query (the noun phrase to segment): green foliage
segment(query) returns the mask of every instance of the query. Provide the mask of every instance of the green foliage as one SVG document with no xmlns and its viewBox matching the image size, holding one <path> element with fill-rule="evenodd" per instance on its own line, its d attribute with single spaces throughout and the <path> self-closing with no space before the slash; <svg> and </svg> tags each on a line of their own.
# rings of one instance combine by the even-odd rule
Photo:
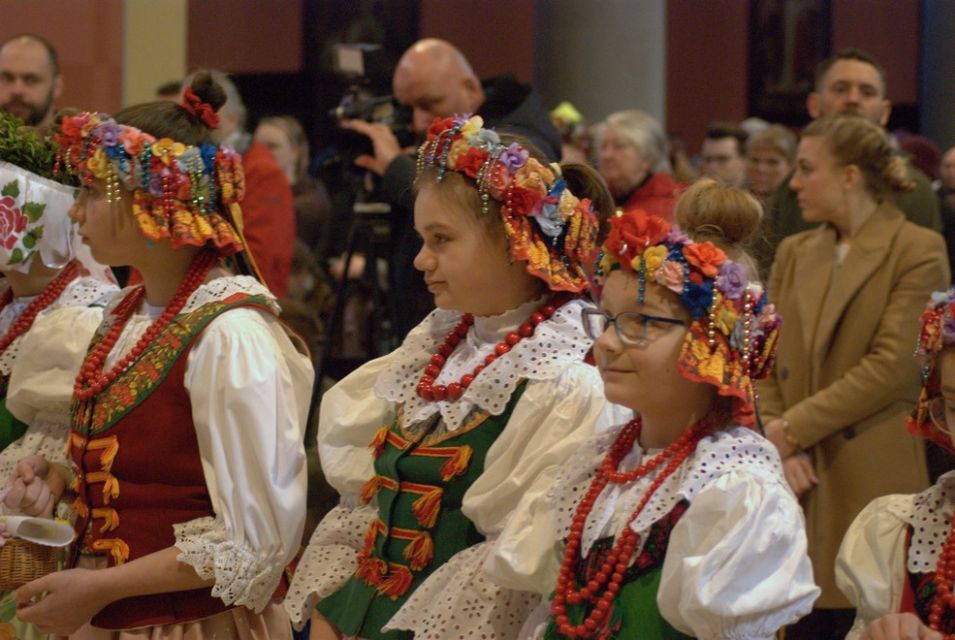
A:
<svg viewBox="0 0 955 640">
<path fill-rule="evenodd" d="M 33 130 L 24 126 L 22 121 L 0 110 L 0 161 L 4 161 L 48 179 L 69 185 L 76 185 L 76 180 L 65 171 L 60 171 L 55 177 L 53 173 L 56 157 L 56 145 L 50 136 L 41 137 Z"/>
</svg>

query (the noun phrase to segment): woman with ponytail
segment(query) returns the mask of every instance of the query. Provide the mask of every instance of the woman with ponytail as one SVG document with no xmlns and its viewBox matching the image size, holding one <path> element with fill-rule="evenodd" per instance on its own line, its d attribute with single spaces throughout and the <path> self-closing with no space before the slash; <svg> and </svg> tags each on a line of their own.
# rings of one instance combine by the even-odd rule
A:
<svg viewBox="0 0 955 640">
<path fill-rule="evenodd" d="M 210 134 L 224 98 L 221 88 L 203 74 L 186 89 L 182 103 L 154 102 L 124 109 L 113 118 L 94 112 L 64 117 L 58 131 L 60 168 L 80 177 L 83 189 L 71 213 L 94 257 L 106 264 L 134 266 L 144 283 L 124 289 L 110 302 L 73 387 L 69 444 L 70 469 L 36 456 L 19 464 L 15 481 L 22 489 L 8 494 L 6 504 L 17 509 L 64 499 L 72 504 L 77 535 L 68 569 L 31 582 L 17 591 L 18 617 L 49 633 L 80 638 L 290 638 L 289 619 L 273 597 L 281 594 L 284 571 L 298 549 L 305 516 L 305 461 L 302 439 L 312 380 L 310 360 L 296 349 L 277 319 L 278 307 L 266 288 L 253 277 L 234 275 L 225 259 L 243 267 L 241 226 L 242 164 L 233 150 L 212 144 Z"/>
<path fill-rule="evenodd" d="M 853 621 L 853 610 L 835 586 L 834 563 L 839 543 L 853 519 L 875 497 L 892 493 L 916 493 L 929 485 L 922 443 L 907 436 L 903 424 L 919 390 L 918 364 L 912 357 L 913 339 L 918 333 L 920 312 L 931 291 L 944 288 L 950 280 L 942 236 L 908 222 L 887 196 L 913 187 L 904 164 L 881 128 L 854 115 L 819 119 L 806 128 L 799 143 L 796 170 L 789 186 L 796 192 L 805 218 L 819 227 L 790 237 L 779 246 L 769 283 L 769 296 L 785 319 L 774 374 L 760 386 L 761 410 L 768 436 L 782 456 L 788 481 L 802 502 L 806 514 L 810 557 L 822 594 L 813 613 L 787 632 L 787 639 L 843 637 Z"/>
</svg>

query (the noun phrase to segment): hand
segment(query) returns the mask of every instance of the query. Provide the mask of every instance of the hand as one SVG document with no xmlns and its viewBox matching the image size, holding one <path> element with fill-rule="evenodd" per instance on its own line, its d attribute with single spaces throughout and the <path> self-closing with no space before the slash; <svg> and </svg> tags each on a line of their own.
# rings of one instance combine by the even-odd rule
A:
<svg viewBox="0 0 955 640">
<path fill-rule="evenodd" d="M 341 127 L 363 134 L 371 140 L 373 148 L 374 156 L 364 154 L 357 157 L 353 163 L 380 176 L 384 174 L 391 162 L 402 152 L 399 142 L 394 134 L 388 126 L 380 123 L 370 123 L 360 120 L 345 120 L 339 123 Z"/>
<path fill-rule="evenodd" d="M 781 418 L 771 420 L 764 426 L 765 436 L 777 449 L 781 458 L 785 459 L 797 453 L 797 449 L 786 437 L 787 422 Z"/>
<path fill-rule="evenodd" d="M 801 452 L 786 458 L 783 462 L 783 470 L 787 481 L 791 488 L 798 498 L 814 487 L 819 482 L 808 454 Z"/>
<path fill-rule="evenodd" d="M 52 573 L 26 584 L 15 592 L 17 607 L 17 617 L 21 622 L 34 624 L 41 633 L 66 636 L 73 633 L 111 602 L 101 585 L 102 571 L 82 569 L 70 569 Z M 33 600 L 45 593 L 41 600 Z"/>
<path fill-rule="evenodd" d="M 893 613 L 882 617 L 870 623 L 862 636 L 862 640 L 942 640 L 943 635 L 924 625 L 918 617 L 910 613 Z"/>
<path fill-rule="evenodd" d="M 57 475 L 51 472 L 51 468 L 44 456 L 34 455 L 22 459 L 17 465 L 13 474 L 7 484 L 9 490 L 4 499 L 4 505 L 10 509 L 14 509 L 28 516 L 39 516 L 52 517 L 54 507 L 57 497 L 46 477 Z M 56 478 L 50 477 L 51 482 Z"/>
</svg>

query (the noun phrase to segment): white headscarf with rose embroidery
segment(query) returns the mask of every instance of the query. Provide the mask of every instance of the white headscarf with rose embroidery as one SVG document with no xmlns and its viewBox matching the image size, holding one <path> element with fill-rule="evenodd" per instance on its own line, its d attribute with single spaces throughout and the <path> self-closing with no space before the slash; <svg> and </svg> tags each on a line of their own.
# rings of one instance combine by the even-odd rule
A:
<svg viewBox="0 0 955 640">
<path fill-rule="evenodd" d="M 0 160 L 0 271 L 28 272 L 33 256 L 37 254 L 45 265 L 52 268 L 64 267 L 71 259 L 78 258 L 91 276 L 112 283 L 112 275 L 106 267 L 95 262 L 85 246 L 77 244 L 68 213 L 75 199 L 76 189 L 42 177 L 13 164 Z"/>
</svg>

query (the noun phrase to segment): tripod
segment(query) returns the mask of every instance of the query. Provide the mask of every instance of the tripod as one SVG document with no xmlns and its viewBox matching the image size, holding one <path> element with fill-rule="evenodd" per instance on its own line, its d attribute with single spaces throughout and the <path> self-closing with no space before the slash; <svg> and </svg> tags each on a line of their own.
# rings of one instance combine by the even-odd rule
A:
<svg viewBox="0 0 955 640">
<path fill-rule="evenodd" d="M 322 380 L 326 375 L 340 379 L 362 364 L 367 358 L 343 356 L 332 357 L 332 348 L 337 334 L 342 327 L 344 314 L 352 284 L 349 280 L 348 275 L 355 254 L 365 255 L 365 268 L 362 280 L 370 287 L 371 296 L 370 341 L 372 354 L 379 355 L 389 352 L 397 346 L 392 326 L 392 320 L 386 302 L 386 295 L 377 269 L 380 259 L 388 260 L 391 244 L 390 204 L 380 202 L 358 202 L 354 203 L 352 222 L 349 230 L 341 278 L 336 288 L 335 303 L 325 329 L 325 345 L 317 365 L 307 425 L 312 425 L 321 393 Z"/>
</svg>

